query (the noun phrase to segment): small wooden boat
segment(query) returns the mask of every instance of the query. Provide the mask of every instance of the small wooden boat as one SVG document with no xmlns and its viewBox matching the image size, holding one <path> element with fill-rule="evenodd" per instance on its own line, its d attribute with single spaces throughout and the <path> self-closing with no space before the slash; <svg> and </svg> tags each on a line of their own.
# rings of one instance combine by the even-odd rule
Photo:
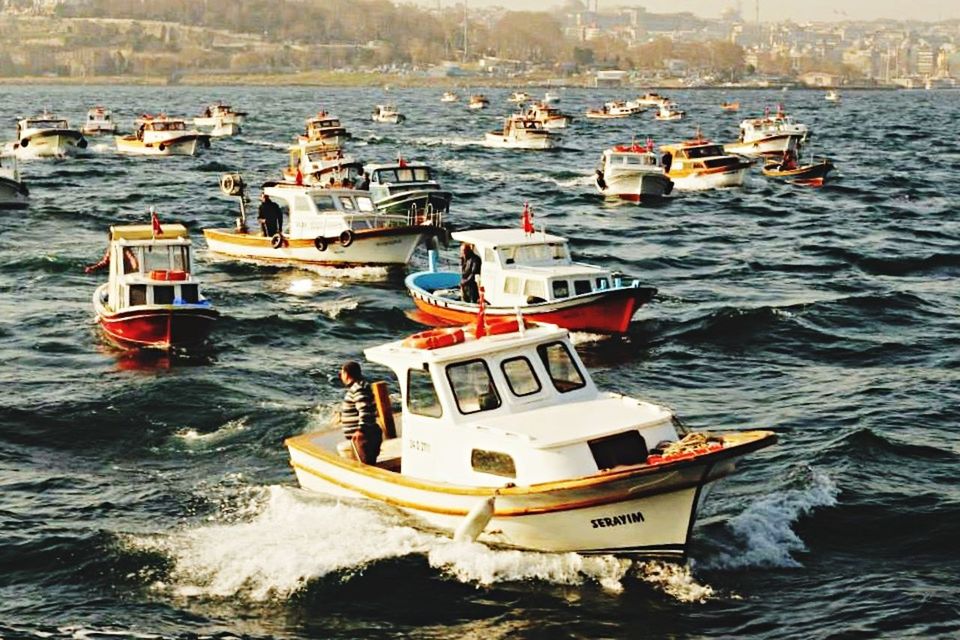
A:
<svg viewBox="0 0 960 640">
<path fill-rule="evenodd" d="M 737 142 L 724 144 L 724 148 L 727 152 L 750 157 L 765 156 L 781 157 L 788 152 L 796 153 L 799 147 L 808 137 L 810 132 L 806 125 L 794 121 L 792 117 L 786 114 L 781 105 L 772 115 L 767 109 L 763 117 L 744 119 L 739 126 L 740 132 Z"/>
<path fill-rule="evenodd" d="M 98 324 L 112 341 L 123 347 L 140 347 L 166 350 L 194 346 L 206 340 L 219 314 L 200 292 L 200 284 L 194 275 L 190 239 L 186 228 L 180 224 L 166 224 L 161 227 L 155 217 L 152 225 L 115 225 L 110 228 L 110 243 L 107 254 L 101 262 L 87 269 L 91 271 L 101 266 L 109 266 L 109 281 L 96 289 L 92 301 Z"/>
<path fill-rule="evenodd" d="M 656 288 L 640 286 L 639 280 L 628 281 L 601 267 L 573 262 L 565 238 L 539 232 L 530 233 L 523 229 L 497 228 L 452 233 L 453 240 L 472 245 L 481 259 L 480 281 L 484 289 L 485 313 L 490 317 L 513 317 L 519 309 L 528 319 L 557 324 L 568 329 L 604 333 L 624 333 L 636 310 L 656 295 Z M 470 321 L 478 312 L 480 304 L 462 301 L 459 289 L 460 273 L 452 271 L 440 271 L 433 268 L 407 276 L 406 286 L 420 312 L 416 318 L 432 325 L 458 324 Z"/>
<path fill-rule="evenodd" d="M 475 94 L 470 97 L 468 104 L 468 109 L 474 110 L 478 110 L 485 109 L 489 107 L 489 99 L 485 95 L 481 94 Z"/>
<path fill-rule="evenodd" d="M 754 162 L 739 155 L 727 153 L 722 145 L 713 142 L 701 136 L 698 129 L 696 138 L 674 144 L 661 146 L 662 161 L 668 177 L 672 180 L 678 190 L 698 190 L 741 186 L 748 170 Z"/>
<path fill-rule="evenodd" d="M 446 103 L 453 103 L 459 101 L 459 95 L 453 92 L 444 92 L 441 98 L 441 102 Z"/>
<path fill-rule="evenodd" d="M 81 129 L 83 135 L 98 135 L 107 134 L 112 135 L 117 132 L 117 126 L 112 113 L 109 109 L 101 106 L 97 106 L 88 110 L 87 119 Z"/>
<path fill-rule="evenodd" d="M 407 117 L 401 114 L 395 104 L 389 103 L 387 104 L 380 104 L 376 105 L 372 113 L 371 118 L 373 122 L 391 124 L 398 124 L 403 122 Z"/>
<path fill-rule="evenodd" d="M 488 147 L 536 150 L 545 150 L 554 148 L 559 145 L 560 135 L 544 128 L 540 122 L 522 114 L 513 114 L 505 119 L 503 128 L 486 133 L 483 144 Z"/>
<path fill-rule="evenodd" d="M 395 416 L 383 382 L 374 382 L 377 418 L 384 437 L 378 458 L 367 465 L 357 460 L 338 425 L 292 437 L 285 441 L 298 482 L 306 490 L 373 501 L 409 512 L 424 526 L 445 531 L 458 540 L 474 540 L 495 546 L 539 551 L 682 558 L 686 555 L 697 511 L 711 483 L 734 473 L 739 458 L 777 443 L 772 431 L 688 432 L 668 407 L 598 389 L 563 328 L 512 319 L 481 318 L 472 326 L 435 329 L 364 350 L 368 360 L 393 370 L 402 400 L 400 414 Z"/>
<path fill-rule="evenodd" d="M 683 119 L 685 115 L 684 111 L 676 108 L 676 105 L 670 102 L 661 102 L 657 111 L 654 115 L 654 119 L 662 121 L 673 121 Z"/>
<path fill-rule="evenodd" d="M 836 168 L 831 161 L 824 158 L 805 165 L 799 165 L 789 159 L 785 161 L 769 160 L 762 168 L 763 175 L 772 178 L 781 179 L 794 184 L 818 187 L 823 185 L 829 172 Z"/>
<path fill-rule="evenodd" d="M 724 111 L 738 111 L 740 107 L 740 101 L 734 101 L 732 102 L 725 102 L 721 103 L 720 108 Z"/>
<path fill-rule="evenodd" d="M 601 108 L 591 108 L 586 110 L 585 117 L 592 119 L 604 119 L 627 118 L 642 112 L 643 108 L 640 106 L 631 106 L 623 101 L 612 101 L 605 103 Z"/>
<path fill-rule="evenodd" d="M 572 117 L 563 113 L 557 108 L 548 105 L 547 103 L 539 102 L 532 105 L 525 111 L 525 116 L 539 122 L 544 129 L 556 129 L 565 128 L 573 121 Z"/>
</svg>

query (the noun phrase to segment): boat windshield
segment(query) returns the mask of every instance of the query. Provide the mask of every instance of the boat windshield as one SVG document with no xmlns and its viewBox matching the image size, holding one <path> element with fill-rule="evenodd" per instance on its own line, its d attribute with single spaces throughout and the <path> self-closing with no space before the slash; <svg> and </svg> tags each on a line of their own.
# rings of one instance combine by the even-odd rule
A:
<svg viewBox="0 0 960 640">
<path fill-rule="evenodd" d="M 505 265 L 515 264 L 520 265 L 531 265 L 549 263 L 567 259 L 569 255 L 565 243 L 549 243 L 530 245 L 509 246 L 499 248 L 501 263 Z"/>
<path fill-rule="evenodd" d="M 426 167 L 403 167 L 395 169 L 380 169 L 374 172 L 373 181 L 381 183 L 414 182 L 419 182 L 430 181 L 432 178 L 431 170 Z"/>
<path fill-rule="evenodd" d="M 140 261 L 143 266 L 143 272 L 147 273 L 158 270 L 189 271 L 188 248 L 185 246 L 148 246 L 143 247 L 142 261 Z"/>
<path fill-rule="evenodd" d="M 611 165 L 654 166 L 656 165 L 656 159 L 654 155 L 648 153 L 646 154 L 635 154 L 613 155 L 611 158 Z"/>
<path fill-rule="evenodd" d="M 150 128 L 155 131 L 180 131 L 185 130 L 185 123 L 182 121 L 170 121 L 166 122 L 152 122 Z"/>
<path fill-rule="evenodd" d="M 539 345 L 537 350 L 554 386 L 560 393 L 564 393 L 581 388 L 586 384 L 582 375 L 572 357 L 566 345 L 562 341 Z"/>
<path fill-rule="evenodd" d="M 685 150 L 685 154 L 687 158 L 695 159 L 700 158 L 720 156 L 725 155 L 724 151 L 720 145 L 701 145 L 703 146 L 692 147 Z"/>
<path fill-rule="evenodd" d="M 40 119 L 38 120 L 28 120 L 26 126 L 31 128 L 46 129 L 64 129 L 68 126 L 66 120 L 46 119 Z"/>
</svg>

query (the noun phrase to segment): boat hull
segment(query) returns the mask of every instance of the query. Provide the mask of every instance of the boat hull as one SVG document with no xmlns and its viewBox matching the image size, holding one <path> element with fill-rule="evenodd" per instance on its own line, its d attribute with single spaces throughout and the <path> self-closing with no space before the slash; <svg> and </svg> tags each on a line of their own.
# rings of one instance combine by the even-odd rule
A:
<svg viewBox="0 0 960 640">
<path fill-rule="evenodd" d="M 401 123 L 406 119 L 404 115 L 400 114 L 388 116 L 372 116 L 372 121 L 374 122 L 388 124 L 397 124 Z"/>
<path fill-rule="evenodd" d="M 102 303 L 108 284 L 102 284 L 96 291 L 93 301 L 98 323 L 106 336 L 119 346 L 157 349 L 166 350 L 194 346 L 203 343 L 208 337 L 220 313 L 208 305 L 143 305 L 113 313 Z"/>
<path fill-rule="evenodd" d="M 160 142 L 144 142 L 132 136 L 116 136 L 116 143 L 118 152 L 131 155 L 160 156 L 172 156 L 176 155 L 191 156 L 195 154 L 199 142 L 204 136 L 189 135 Z"/>
<path fill-rule="evenodd" d="M 637 308 L 651 300 L 656 293 L 656 288 L 634 286 L 609 289 L 550 302 L 530 304 L 518 307 L 526 320 L 555 324 L 570 330 L 603 333 L 625 333 Z M 480 305 L 438 295 L 420 284 L 427 278 L 440 285 L 434 290 L 455 288 L 460 276 L 453 272 L 421 272 L 409 276 L 405 282 L 417 308 L 424 314 L 417 317 L 425 322 L 433 318 L 437 321 L 428 323 L 438 326 L 467 324 L 475 322 Z M 507 307 L 485 306 L 485 314 L 487 318 L 503 317 L 516 318 L 517 308 Z"/>
<path fill-rule="evenodd" d="M 382 197 L 375 200 L 375 205 L 378 210 L 388 214 L 406 214 L 415 212 L 422 215 L 425 211 L 440 212 L 445 212 L 449 210 L 452 194 L 446 191 L 432 190 L 412 190 L 403 191 Z"/>
<path fill-rule="evenodd" d="M 751 157 L 768 156 L 781 156 L 787 152 L 796 152 L 802 136 L 795 134 L 778 134 L 751 141 L 724 144 L 725 152 Z"/>
<path fill-rule="evenodd" d="M 670 178 L 674 183 L 676 190 L 702 190 L 737 187 L 742 186 L 748 169 L 750 165 L 731 170 L 719 171 L 712 171 L 679 175 L 670 174 Z"/>
<path fill-rule="evenodd" d="M 647 172 L 638 172 L 604 177 L 606 188 L 601 188 L 598 183 L 597 188 L 605 197 L 618 199 L 633 202 L 639 202 L 649 199 L 661 198 L 670 194 L 673 188 L 673 181 L 662 174 Z"/>
<path fill-rule="evenodd" d="M 323 251 L 319 250 L 314 238 L 286 238 L 283 246 L 274 249 L 271 238 L 256 234 L 243 234 L 231 229 L 204 229 L 204 235 L 209 249 L 214 252 L 240 258 L 287 263 L 341 266 L 364 265 L 404 265 L 408 263 L 416 247 L 428 237 L 437 232 L 438 228 L 426 225 L 412 226 L 356 232 L 352 243 L 345 247 L 337 238 L 329 238 Z"/>
<path fill-rule="evenodd" d="M 331 450 L 330 438 L 343 438 L 335 430 L 296 436 L 285 441 L 300 485 L 307 490 L 364 498 L 392 505 L 448 532 L 453 532 L 475 506 L 496 493 L 494 513 L 478 539 L 483 543 L 546 552 L 611 553 L 661 557 L 684 557 L 699 503 L 707 485 L 734 472 L 737 458 L 776 441 L 771 432 L 757 432 L 749 441 L 686 459 L 659 465 L 642 464 L 610 469 L 587 477 L 528 486 L 474 487 L 424 481 L 382 468 L 338 457 Z"/>
<path fill-rule="evenodd" d="M 555 148 L 557 145 L 557 140 L 552 136 L 539 136 L 522 139 L 507 137 L 499 133 L 487 133 L 485 136 L 484 145 L 488 147 L 499 148 L 533 150 L 546 150 Z"/>
<path fill-rule="evenodd" d="M 770 165 L 763 167 L 762 171 L 763 175 L 772 178 L 785 180 L 791 183 L 807 186 L 822 186 L 829 172 L 833 170 L 834 166 L 830 161 L 825 160 L 811 165 L 804 166 L 789 170 L 780 170 L 775 168 L 776 165 Z"/>
<path fill-rule="evenodd" d="M 28 191 L 23 183 L 13 179 L 2 176 L 0 176 L 0 208 L 11 209 L 25 208 L 29 205 Z"/>
<path fill-rule="evenodd" d="M 85 149 L 88 143 L 80 131 L 62 129 L 52 129 L 38 132 L 24 137 L 17 142 L 14 147 L 14 153 L 19 159 L 42 158 L 61 158 L 76 154 L 80 150 Z"/>
</svg>

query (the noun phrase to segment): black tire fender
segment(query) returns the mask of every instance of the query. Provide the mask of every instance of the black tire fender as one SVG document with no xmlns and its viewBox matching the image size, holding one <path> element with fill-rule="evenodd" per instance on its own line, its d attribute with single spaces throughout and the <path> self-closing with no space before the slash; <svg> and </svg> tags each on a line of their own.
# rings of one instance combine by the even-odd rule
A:
<svg viewBox="0 0 960 640">
<path fill-rule="evenodd" d="M 328 245 L 328 241 L 322 236 L 317 236 L 314 241 L 314 245 L 317 250 L 323 253 L 327 249 Z"/>
<path fill-rule="evenodd" d="M 339 240 L 340 244 L 344 247 L 348 247 L 352 244 L 354 239 L 354 235 L 351 230 L 347 229 L 342 232 L 339 236 Z"/>
<path fill-rule="evenodd" d="M 26 138 L 20 141 L 20 147 L 24 148 L 28 147 L 30 140 Z"/>
<path fill-rule="evenodd" d="M 87 148 L 88 144 L 87 140 L 85 138 L 81 138 L 77 144 L 77 145 L 80 149 L 84 149 Z"/>
<path fill-rule="evenodd" d="M 160 143 L 157 148 L 158 148 L 159 151 L 163 151 L 166 149 L 166 145 L 162 143 Z"/>
<path fill-rule="evenodd" d="M 284 247 L 284 239 L 282 234 L 278 233 L 271 237 L 271 245 L 274 249 L 278 249 Z"/>
</svg>

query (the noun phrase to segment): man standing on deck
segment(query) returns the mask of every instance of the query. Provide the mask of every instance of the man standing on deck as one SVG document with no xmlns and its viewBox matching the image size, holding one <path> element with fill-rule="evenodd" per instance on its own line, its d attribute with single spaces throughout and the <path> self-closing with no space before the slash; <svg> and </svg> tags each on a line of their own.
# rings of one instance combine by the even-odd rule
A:
<svg viewBox="0 0 960 640">
<path fill-rule="evenodd" d="M 340 412 L 340 421 L 345 438 L 351 442 L 359 460 L 366 464 L 374 464 L 379 454 L 382 441 L 382 433 L 376 418 L 376 407 L 373 392 L 370 385 L 363 376 L 359 363 L 351 360 L 342 365 L 339 376 L 341 381 L 347 388 Z"/>
<path fill-rule="evenodd" d="M 271 237 L 279 233 L 282 227 L 282 212 L 278 204 L 272 201 L 266 193 L 261 193 L 261 203 L 258 210 L 258 219 L 264 236 Z"/>
<path fill-rule="evenodd" d="M 481 269 L 481 260 L 468 243 L 461 244 L 461 257 L 460 261 L 461 275 L 460 288 L 462 302 L 475 303 L 479 301 L 479 292 L 478 279 Z"/>
</svg>

